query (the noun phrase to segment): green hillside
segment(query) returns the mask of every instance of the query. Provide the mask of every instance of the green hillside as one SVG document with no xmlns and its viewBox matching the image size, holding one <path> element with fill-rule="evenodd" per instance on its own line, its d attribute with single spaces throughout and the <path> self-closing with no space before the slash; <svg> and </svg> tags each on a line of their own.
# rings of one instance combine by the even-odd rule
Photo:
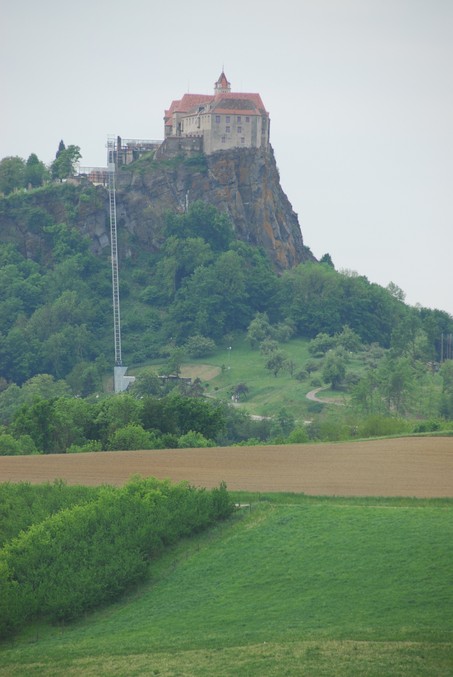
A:
<svg viewBox="0 0 453 677">
<path fill-rule="evenodd" d="M 96 248 L 89 226 L 106 220 L 105 191 L 101 186 L 54 183 L 0 197 L 0 425 L 0 454 L 14 454 L 240 443 L 324 440 L 449 428 L 453 413 L 453 364 L 443 338 L 453 335 L 453 318 L 438 310 L 406 306 L 403 291 L 392 285 L 385 289 L 362 276 L 336 271 L 328 254 L 319 263 L 311 261 L 277 274 L 264 250 L 237 239 L 227 215 L 202 202 L 193 202 L 187 212 L 168 213 L 161 229 L 144 247 L 120 226 L 119 231 L 123 363 L 139 378 L 122 405 L 104 402 L 112 393 L 113 351 L 110 264 L 107 247 Z M 207 412 L 217 400 L 223 403 L 222 421 L 208 429 L 180 411 L 204 407 L 181 401 L 184 397 L 201 400 Z M 148 412 L 169 405 L 173 418 L 162 427 L 159 417 Z M 162 381 L 157 377 L 192 377 L 192 384 L 177 379 Z M 318 399 L 307 400 L 307 393 L 324 388 Z M 246 421 L 242 413 L 249 412 L 261 420 Z M 233 401 L 236 414 L 225 406 Z M 162 398 L 177 393 L 171 402 Z M 162 400 L 158 406 L 147 398 Z"/>
<path fill-rule="evenodd" d="M 149 583 L 120 603 L 71 625 L 57 627 L 39 626 L 1 648 L 2 675 L 126 675 L 237 676 L 287 675 L 347 677 L 351 675 L 417 677 L 451 676 L 453 606 L 451 573 L 453 504 L 450 500 L 319 499 L 300 496 L 280 496 L 256 502 L 257 496 L 237 496 L 252 503 L 229 522 L 172 549 L 163 559 L 152 563 Z"/>
</svg>

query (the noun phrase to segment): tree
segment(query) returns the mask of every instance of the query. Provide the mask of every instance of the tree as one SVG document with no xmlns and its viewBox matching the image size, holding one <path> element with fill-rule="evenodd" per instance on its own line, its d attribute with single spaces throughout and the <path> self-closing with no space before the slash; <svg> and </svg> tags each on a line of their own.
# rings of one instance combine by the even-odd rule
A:
<svg viewBox="0 0 453 677">
<path fill-rule="evenodd" d="M 185 350 L 190 357 L 196 358 L 200 357 L 204 357 L 213 353 L 216 347 L 215 342 L 211 339 L 198 334 L 193 336 L 189 337 L 185 344 Z"/>
<path fill-rule="evenodd" d="M 241 399 L 241 398 L 246 399 L 249 390 L 248 386 L 244 383 L 240 383 L 235 386 L 233 391 L 233 395 L 236 400 L 237 401 Z"/>
<path fill-rule="evenodd" d="M 62 180 L 70 177 L 75 174 L 75 169 L 76 163 L 81 159 L 80 147 L 75 145 L 70 145 L 68 147 L 58 151 L 56 158 L 51 165 L 51 172 L 52 178 Z"/>
<path fill-rule="evenodd" d="M 352 330 L 348 325 L 345 325 L 340 333 L 335 336 L 336 341 L 336 345 L 341 347 L 350 352 L 357 352 L 361 346 L 361 342 L 360 338 L 357 333 Z"/>
<path fill-rule="evenodd" d="M 136 424 L 140 426 L 143 409 L 143 400 L 138 400 L 128 393 L 122 393 L 110 397 L 102 401 L 99 406 L 95 422 L 98 429 L 97 437 L 105 444 L 115 431 L 130 424 Z"/>
<path fill-rule="evenodd" d="M 199 398 L 204 396 L 204 389 L 201 381 L 198 377 L 191 381 L 182 381 L 179 385 L 179 389 L 182 394 L 189 397 L 195 397 Z"/>
<path fill-rule="evenodd" d="M 160 444 L 156 435 L 145 430 L 141 425 L 134 423 L 130 423 L 123 427 L 116 430 L 111 437 L 108 443 L 108 448 L 111 450 L 126 450 L 153 449 L 160 448 Z"/>
<path fill-rule="evenodd" d="M 74 395 L 82 397 L 86 397 L 91 394 L 97 391 L 102 391 L 103 387 L 102 382 L 102 374 L 100 366 L 97 362 L 90 362 L 82 361 L 77 363 L 66 377 L 65 379 L 71 388 Z"/>
<path fill-rule="evenodd" d="M 390 295 L 396 299 L 402 302 L 406 301 L 405 300 L 405 294 L 403 290 L 394 283 L 390 282 L 387 286 L 386 288 Z"/>
<path fill-rule="evenodd" d="M 7 195 L 24 186 L 25 168 L 25 163 L 23 159 L 17 156 L 4 157 L 0 162 L 0 193 Z"/>
<path fill-rule="evenodd" d="M 259 346 L 261 354 L 265 355 L 269 355 L 278 350 L 279 345 L 277 341 L 273 339 L 268 338 L 263 341 Z"/>
<path fill-rule="evenodd" d="M 212 249 L 218 252 L 226 250 L 233 239 L 234 235 L 232 226 L 226 214 L 219 212 L 215 207 L 200 200 L 191 204 L 188 211 L 183 214 L 169 214 L 167 218 L 167 233 L 169 236 L 173 235 L 179 238 L 201 238 L 211 245 Z"/>
<path fill-rule="evenodd" d="M 173 421 L 177 432 L 182 435 L 192 430 L 200 433 L 208 439 L 215 439 L 219 433 L 223 432 L 225 425 L 225 420 L 223 412 L 219 404 L 211 401 L 205 401 L 200 398 L 195 398 L 182 396 L 174 391 L 164 398 L 164 407 L 165 417 Z"/>
<path fill-rule="evenodd" d="M 39 356 L 39 343 L 34 336 L 30 336 L 19 326 L 15 326 L 4 336 L 0 335 L 0 362 L 2 370 L 1 375 L 10 381 L 21 385 L 31 374 L 36 373 Z"/>
<path fill-rule="evenodd" d="M 38 451 L 45 453 L 50 453 L 52 445 L 52 424 L 53 402 L 48 400 L 38 400 L 29 405 L 25 404 L 19 411 L 15 413 L 10 429 L 14 437 L 19 437 L 22 435 L 29 435 L 32 439 Z"/>
<path fill-rule="evenodd" d="M 55 157 L 58 158 L 62 152 L 66 150 L 66 148 L 65 144 L 63 140 L 60 140 L 58 148 Z"/>
<path fill-rule="evenodd" d="M 172 236 L 166 240 L 161 252 L 163 259 L 157 266 L 156 271 L 156 276 L 159 280 L 161 285 L 163 283 L 168 290 L 170 298 L 173 298 L 174 294 L 181 286 L 184 279 L 192 274 L 197 267 L 204 265 L 209 265 L 213 260 L 213 254 L 210 245 L 201 237 L 191 237 L 184 239 L 180 237 Z M 165 275 L 161 274 L 164 271 Z"/>
<path fill-rule="evenodd" d="M 336 342 L 335 338 L 325 333 L 318 333 L 316 337 L 311 340 L 308 347 L 308 351 L 315 356 L 322 356 L 330 350 L 335 346 Z"/>
<path fill-rule="evenodd" d="M 339 388 L 343 381 L 346 373 L 346 367 L 344 358 L 335 351 L 330 351 L 327 355 L 322 372 L 324 381 L 328 382 L 334 390 Z"/>
<path fill-rule="evenodd" d="M 18 411 L 25 401 L 24 393 L 21 388 L 14 383 L 11 383 L 8 387 L 0 392 L 0 424 L 9 424 L 11 421 L 15 412 Z"/>
<path fill-rule="evenodd" d="M 162 398 L 152 397 L 143 397 L 142 404 L 141 423 L 146 430 L 155 431 L 164 434 L 178 434 L 178 422 L 171 408 L 167 406 L 167 397 Z"/>
<path fill-rule="evenodd" d="M 64 397 L 70 395 L 70 390 L 66 382 L 62 380 L 55 380 L 53 376 L 48 374 L 37 374 L 26 381 L 22 387 L 22 393 L 25 401 L 30 402 L 37 399 L 51 399 Z"/>
<path fill-rule="evenodd" d="M 164 365 L 160 370 L 161 375 L 166 376 L 170 375 L 179 377 L 181 370 L 182 363 L 185 355 L 185 352 L 183 348 L 173 348 L 170 353 Z"/>
<path fill-rule="evenodd" d="M 279 279 L 273 268 L 270 260 L 263 251 L 252 245 L 235 239 L 230 245 L 230 249 L 236 252 L 241 259 L 245 282 L 245 287 L 248 300 L 248 304 L 251 310 L 257 312 L 266 312 L 269 317 L 280 316 L 280 311 L 277 293 L 279 283 Z"/>
<path fill-rule="evenodd" d="M 27 160 L 24 172 L 24 183 L 27 188 L 28 186 L 35 188 L 43 185 L 48 176 L 48 171 L 44 163 L 40 161 L 35 153 L 32 153 Z"/>
<path fill-rule="evenodd" d="M 324 264 L 326 264 L 333 268 L 334 268 L 334 265 L 330 254 L 328 253 L 326 253 L 320 258 L 319 263 Z"/>
<path fill-rule="evenodd" d="M 128 389 L 129 394 L 139 398 L 151 395 L 160 395 L 162 392 L 162 380 L 152 369 L 147 369 L 136 376 L 135 380 Z"/>
<path fill-rule="evenodd" d="M 401 357 L 395 358 L 389 354 L 386 359 L 382 361 L 379 370 L 381 374 L 381 389 L 387 403 L 388 411 L 392 413 L 402 414 L 406 413 L 409 405 L 411 395 L 415 385 L 415 381 L 416 373 L 410 359 L 406 357 Z"/>
<path fill-rule="evenodd" d="M 54 401 L 51 422 L 50 447 L 49 451 L 63 453 L 72 445 L 82 445 L 88 441 L 91 430 L 93 426 L 94 408 L 87 401 L 80 398 L 60 398 Z"/>
<path fill-rule="evenodd" d="M 277 415 L 273 418 L 272 423 L 271 432 L 274 443 L 279 444 L 285 444 L 288 436 L 293 429 L 295 421 L 293 415 L 283 408 L 277 412 Z"/>
<path fill-rule="evenodd" d="M 248 304 L 244 267 L 240 256 L 235 251 L 222 252 L 213 265 L 198 267 L 177 292 L 175 300 L 169 309 L 166 324 L 167 333 L 180 341 L 192 335 L 199 334 L 216 340 L 222 338 L 227 333 L 239 330 L 245 330 L 253 311 Z"/>
<path fill-rule="evenodd" d="M 272 328 L 267 313 L 263 313 L 257 312 L 248 327 L 246 337 L 252 348 L 257 348 L 267 339 L 272 338 Z"/>
<path fill-rule="evenodd" d="M 272 372 L 275 377 L 283 370 L 286 364 L 286 355 L 281 351 L 275 350 L 270 353 L 265 365 L 268 370 Z"/>
<path fill-rule="evenodd" d="M 296 444 L 305 443 L 309 441 L 308 433 L 306 427 L 298 426 L 293 429 L 290 433 L 288 437 L 288 442 L 291 444 Z"/>
<path fill-rule="evenodd" d="M 17 440 L 10 434 L 0 430 L 0 456 L 4 456 L 19 455 L 22 453 L 19 441 Z"/>
<path fill-rule="evenodd" d="M 213 446 L 213 442 L 204 437 L 201 433 L 190 430 L 190 431 L 179 437 L 178 442 L 178 448 L 202 448 L 209 447 Z"/>
</svg>

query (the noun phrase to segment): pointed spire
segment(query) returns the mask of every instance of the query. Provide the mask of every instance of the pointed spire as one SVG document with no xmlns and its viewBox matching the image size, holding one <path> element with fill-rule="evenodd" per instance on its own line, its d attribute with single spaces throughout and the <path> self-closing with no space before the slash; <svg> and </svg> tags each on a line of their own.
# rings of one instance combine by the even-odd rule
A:
<svg viewBox="0 0 453 677">
<path fill-rule="evenodd" d="M 215 92 L 216 94 L 221 93 L 227 93 L 231 91 L 231 85 L 229 81 L 228 81 L 226 77 L 223 68 L 221 74 L 219 77 L 216 83 L 215 84 Z"/>
</svg>

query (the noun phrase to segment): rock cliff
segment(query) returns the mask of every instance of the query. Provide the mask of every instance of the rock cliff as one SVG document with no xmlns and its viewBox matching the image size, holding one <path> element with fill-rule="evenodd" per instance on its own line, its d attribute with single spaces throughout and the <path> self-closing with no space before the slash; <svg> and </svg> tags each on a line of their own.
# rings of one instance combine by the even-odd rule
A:
<svg viewBox="0 0 453 677">
<path fill-rule="evenodd" d="M 118 224 L 126 229 L 134 241 L 152 248 L 158 248 L 165 212 L 185 209 L 187 205 L 197 200 L 203 200 L 229 215 L 238 238 L 266 250 L 276 269 L 280 271 L 309 260 L 316 260 L 304 243 L 297 216 L 281 187 L 278 171 L 272 149 L 234 149 L 218 152 L 208 156 L 199 155 L 183 158 L 158 159 L 144 158 L 133 164 L 120 170 L 117 176 L 117 200 Z"/>
<path fill-rule="evenodd" d="M 163 243 L 166 212 L 184 211 L 190 203 L 200 200 L 211 204 L 229 215 L 238 239 L 260 247 L 266 252 L 278 272 L 309 260 L 315 260 L 310 250 L 304 244 L 297 216 L 281 187 L 278 171 L 272 149 L 233 149 L 208 155 L 190 154 L 180 157 L 160 157 L 156 159 L 149 153 L 132 164 L 119 169 L 117 173 L 117 215 L 119 250 L 120 259 L 144 250 L 157 251 Z M 110 237 L 108 196 L 106 188 L 92 185 L 87 179 L 78 178 L 63 184 L 50 184 L 43 189 L 17 194 L 0 201 L 0 222 L 3 241 L 17 244 L 25 256 L 43 261 L 49 256 L 50 237 L 46 227 L 63 222 L 89 237 L 93 252 L 109 251 Z"/>
</svg>

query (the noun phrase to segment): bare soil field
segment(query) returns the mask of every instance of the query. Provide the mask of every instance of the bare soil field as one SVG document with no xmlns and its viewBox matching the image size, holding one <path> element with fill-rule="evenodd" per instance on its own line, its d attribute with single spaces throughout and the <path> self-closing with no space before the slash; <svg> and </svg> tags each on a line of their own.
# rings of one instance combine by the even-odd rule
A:
<svg viewBox="0 0 453 677">
<path fill-rule="evenodd" d="M 122 485 L 134 474 L 178 481 L 186 480 L 196 486 L 214 487 L 224 480 L 229 489 L 259 492 L 286 491 L 313 495 L 370 496 L 453 497 L 453 438 L 405 438 L 346 443 L 248 447 L 229 447 L 200 449 L 100 452 L 80 454 L 12 457 L 0 456 L 0 481 L 40 483 L 62 478 L 69 484 L 97 485 L 102 484 Z"/>
<path fill-rule="evenodd" d="M 204 364 L 195 364 L 191 365 L 183 365 L 181 368 L 181 374 L 183 377 L 198 378 L 205 381 L 211 380 L 221 372 L 220 368 L 212 365 Z"/>
</svg>

